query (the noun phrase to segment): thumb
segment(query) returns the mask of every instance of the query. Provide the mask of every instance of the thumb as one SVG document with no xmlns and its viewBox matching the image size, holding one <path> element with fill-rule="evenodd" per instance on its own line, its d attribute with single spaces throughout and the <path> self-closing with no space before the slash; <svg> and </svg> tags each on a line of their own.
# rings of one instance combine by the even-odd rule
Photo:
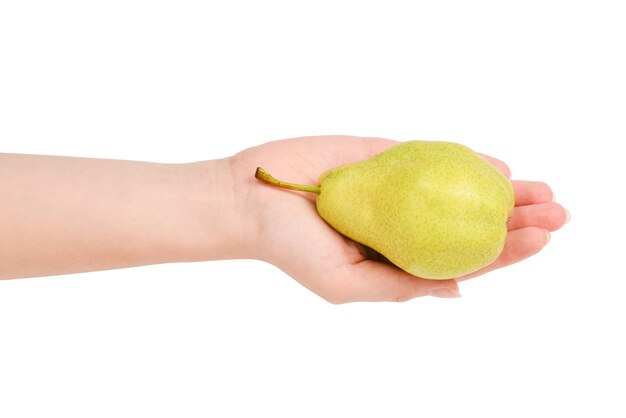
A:
<svg viewBox="0 0 626 418">
<path fill-rule="evenodd" d="M 370 260 L 365 260 L 345 268 L 345 274 L 338 278 L 334 287 L 334 296 L 331 301 L 335 303 L 341 303 L 361 301 L 389 301 L 400 302 L 427 295 L 447 298 L 460 297 L 457 281 L 453 280 L 428 280 L 416 277 L 392 265 Z"/>
</svg>

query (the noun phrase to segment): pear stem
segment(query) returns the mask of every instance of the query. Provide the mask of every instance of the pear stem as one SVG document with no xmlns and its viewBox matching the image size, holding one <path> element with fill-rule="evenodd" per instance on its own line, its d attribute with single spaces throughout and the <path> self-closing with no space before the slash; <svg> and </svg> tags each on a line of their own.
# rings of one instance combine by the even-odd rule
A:
<svg viewBox="0 0 626 418">
<path fill-rule="evenodd" d="M 282 181 L 278 180 L 272 176 L 266 171 L 261 167 L 257 167 L 255 174 L 256 178 L 270 185 L 287 189 L 306 192 L 310 192 L 318 194 L 322 191 L 319 185 L 309 185 L 295 184 Z"/>
</svg>

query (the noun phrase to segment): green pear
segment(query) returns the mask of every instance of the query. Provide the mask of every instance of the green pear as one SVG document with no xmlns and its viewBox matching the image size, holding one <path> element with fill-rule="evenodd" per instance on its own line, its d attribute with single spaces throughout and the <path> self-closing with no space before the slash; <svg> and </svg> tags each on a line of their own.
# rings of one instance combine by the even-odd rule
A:
<svg viewBox="0 0 626 418">
<path fill-rule="evenodd" d="M 333 168 L 319 176 L 319 185 L 298 185 L 277 180 L 261 168 L 257 168 L 256 177 L 264 182 L 280 187 L 317 193 L 316 206 L 319 216 L 338 232 L 380 253 L 398 267 L 418 277 L 429 279 L 445 279 L 456 278 L 473 272 L 492 263 L 502 252 L 507 231 L 507 221 L 514 204 L 514 192 L 508 179 L 483 158 L 465 146 L 451 142 L 409 141 L 395 146 L 366 160 Z"/>
</svg>

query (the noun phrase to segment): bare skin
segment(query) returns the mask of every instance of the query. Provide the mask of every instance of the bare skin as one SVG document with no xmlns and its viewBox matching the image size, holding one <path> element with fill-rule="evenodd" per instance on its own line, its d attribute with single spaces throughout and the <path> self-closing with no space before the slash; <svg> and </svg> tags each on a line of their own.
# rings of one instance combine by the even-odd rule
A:
<svg viewBox="0 0 626 418">
<path fill-rule="evenodd" d="M 549 232 L 559 229 L 568 219 L 568 211 L 553 201 L 553 193 L 545 183 L 512 180 L 516 196 L 516 207 L 512 214 L 505 248 L 499 259 L 483 270 L 455 280 L 435 281 L 420 279 L 398 269 L 373 251 L 338 234 L 316 214 L 314 195 L 272 188 L 253 178 L 256 167 L 263 166 L 279 178 L 297 183 L 314 184 L 322 172 L 337 165 L 363 160 L 397 143 L 388 139 L 339 136 L 297 138 L 271 142 L 245 150 L 230 158 L 186 164 L 162 164 L 128 161 L 7 154 L 0 155 L 0 279 L 56 275 L 161 263 L 241 258 L 254 258 L 274 264 L 312 291 L 332 303 L 359 301 L 403 301 L 421 296 L 458 297 L 458 282 L 515 263 L 540 251 L 549 239 Z M 504 162 L 485 156 L 508 177 L 511 173 Z"/>
</svg>

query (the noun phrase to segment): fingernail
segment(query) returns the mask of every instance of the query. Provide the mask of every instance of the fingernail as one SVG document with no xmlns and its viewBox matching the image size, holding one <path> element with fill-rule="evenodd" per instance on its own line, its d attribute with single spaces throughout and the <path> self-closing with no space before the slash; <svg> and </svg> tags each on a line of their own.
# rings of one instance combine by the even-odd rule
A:
<svg viewBox="0 0 626 418">
<path fill-rule="evenodd" d="M 440 289 L 435 289 L 430 292 L 430 295 L 435 297 L 442 298 L 457 298 L 461 297 L 460 293 L 455 289 L 445 288 L 438 288 Z"/>
<path fill-rule="evenodd" d="M 552 202 L 556 202 L 556 197 L 554 193 L 553 192 L 552 201 Z"/>
<path fill-rule="evenodd" d="M 551 236 L 550 232 L 546 230 L 545 232 L 546 234 L 546 240 L 547 238 L 546 244 L 550 242 L 551 238 Z"/>
<path fill-rule="evenodd" d="M 569 211 L 566 209 L 565 208 L 566 216 L 565 224 L 569 223 L 570 219 L 571 219 L 571 215 Z"/>
</svg>

